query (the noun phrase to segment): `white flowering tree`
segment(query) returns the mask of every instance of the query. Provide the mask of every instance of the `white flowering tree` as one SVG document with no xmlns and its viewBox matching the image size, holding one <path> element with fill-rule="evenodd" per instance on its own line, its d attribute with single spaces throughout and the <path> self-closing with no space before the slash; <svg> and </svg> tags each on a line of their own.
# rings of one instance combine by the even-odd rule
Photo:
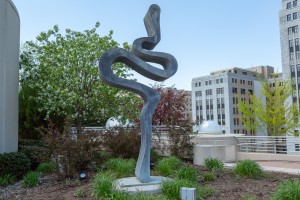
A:
<svg viewBox="0 0 300 200">
<path fill-rule="evenodd" d="M 107 36 L 100 37 L 96 31 L 100 24 L 97 22 L 95 28 L 81 32 L 66 29 L 65 34 L 61 34 L 57 25 L 52 29 L 42 33 L 36 37 L 36 41 L 31 41 L 24 44 L 21 52 L 20 71 L 20 85 L 28 87 L 37 92 L 35 96 L 27 97 L 35 100 L 39 106 L 38 110 L 46 114 L 46 118 L 58 116 L 62 117 L 70 116 L 73 120 L 79 134 L 83 127 L 88 124 L 93 123 L 103 124 L 109 117 L 121 115 L 126 118 L 135 118 L 137 114 L 137 103 L 139 100 L 134 94 L 111 87 L 105 84 L 99 79 L 98 70 L 98 60 L 105 51 L 111 48 L 119 46 L 117 42 L 112 39 L 112 30 Z M 129 68 L 119 62 L 113 66 L 114 73 L 121 77 L 130 78 Z M 124 48 L 128 48 L 128 44 L 124 44 Z"/>
</svg>

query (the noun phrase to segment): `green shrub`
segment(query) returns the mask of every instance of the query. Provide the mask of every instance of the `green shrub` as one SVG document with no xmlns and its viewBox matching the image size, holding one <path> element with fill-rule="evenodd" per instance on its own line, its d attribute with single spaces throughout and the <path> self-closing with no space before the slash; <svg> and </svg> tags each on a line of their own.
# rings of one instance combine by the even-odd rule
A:
<svg viewBox="0 0 300 200">
<path fill-rule="evenodd" d="M 244 161 L 239 161 L 234 169 L 234 173 L 240 176 L 251 178 L 258 178 L 263 176 L 264 175 L 263 171 L 259 165 L 254 161 L 250 160 L 242 160 Z"/>
<path fill-rule="evenodd" d="M 116 190 L 112 190 L 112 193 L 110 194 L 108 199 L 115 200 L 134 200 L 133 196 L 127 192 L 125 191 Z"/>
<path fill-rule="evenodd" d="M 216 179 L 216 177 L 214 173 L 208 172 L 210 173 L 205 173 L 203 179 L 204 177 L 204 181 L 212 181 Z"/>
<path fill-rule="evenodd" d="M 300 198 L 300 181 L 298 180 L 283 180 L 279 185 L 276 191 L 273 193 L 272 198 L 274 200 L 299 200 Z"/>
<path fill-rule="evenodd" d="M 16 179 L 15 176 L 14 176 L 10 174 L 6 174 L 6 175 L 0 177 L 0 186 L 4 186 L 9 185 L 14 183 Z"/>
<path fill-rule="evenodd" d="M 4 176 L 8 174 L 12 174 L 18 179 L 20 178 L 29 171 L 30 171 L 30 168 L 31 164 L 29 158 L 23 153 L 18 152 L 14 152 L 12 153 L 8 153 L 0 154 L 0 176 Z"/>
<path fill-rule="evenodd" d="M 23 182 L 22 182 L 24 187 L 32 187 L 37 185 L 39 180 L 39 174 L 38 172 L 30 171 L 32 172 L 28 172 L 23 178 Z"/>
<path fill-rule="evenodd" d="M 167 198 L 161 194 L 159 195 L 148 194 L 141 192 L 142 193 L 137 193 L 136 196 L 132 196 L 132 200 L 167 200 Z"/>
<path fill-rule="evenodd" d="M 174 175 L 176 169 L 177 170 L 182 165 L 182 161 L 176 157 L 172 156 L 170 157 L 166 157 L 160 160 L 155 168 L 158 173 L 164 176 L 167 176 Z"/>
<path fill-rule="evenodd" d="M 211 171 L 214 170 L 222 170 L 224 167 L 224 165 L 222 161 L 221 161 L 217 158 L 208 158 L 204 160 L 204 165 L 207 169 Z"/>
<path fill-rule="evenodd" d="M 49 173 L 54 172 L 56 168 L 56 164 L 53 162 L 49 162 L 47 163 L 43 163 L 39 164 L 39 165 L 36 170 L 39 172 L 46 174 Z"/>
<path fill-rule="evenodd" d="M 114 173 L 117 178 L 124 177 L 132 175 L 134 175 L 135 166 L 135 162 L 136 163 L 134 159 L 129 159 L 116 158 L 112 159 L 109 159 L 106 164 L 107 164 L 108 169 L 113 173 Z"/>
<path fill-rule="evenodd" d="M 211 196 L 216 193 L 216 191 L 213 187 L 204 185 L 202 186 L 199 185 L 195 182 L 190 181 L 185 179 L 177 179 L 173 181 L 166 181 L 162 182 L 161 189 L 164 195 L 169 199 L 176 199 L 180 200 L 180 188 L 184 187 L 191 188 L 196 188 L 197 198 L 198 199 L 200 200 L 205 199 L 210 196 Z"/>
<path fill-rule="evenodd" d="M 38 140 L 22 140 L 21 144 L 19 144 L 19 152 L 21 152 L 27 155 L 31 162 L 31 170 L 35 170 L 39 164 L 45 162 L 49 162 L 51 158 L 51 151 L 47 145 L 43 142 Z"/>
<path fill-rule="evenodd" d="M 199 173 L 198 172 L 197 170 L 189 166 L 184 166 L 184 167 L 180 169 L 176 172 L 177 178 L 182 179 L 186 179 L 192 181 L 196 181 Z"/>
<path fill-rule="evenodd" d="M 114 182 L 113 178 L 110 174 L 104 173 L 98 173 L 95 177 L 93 181 L 93 187 L 92 185 L 93 194 L 96 198 L 100 199 L 104 197 L 109 197 L 112 193 L 114 189 Z"/>
</svg>

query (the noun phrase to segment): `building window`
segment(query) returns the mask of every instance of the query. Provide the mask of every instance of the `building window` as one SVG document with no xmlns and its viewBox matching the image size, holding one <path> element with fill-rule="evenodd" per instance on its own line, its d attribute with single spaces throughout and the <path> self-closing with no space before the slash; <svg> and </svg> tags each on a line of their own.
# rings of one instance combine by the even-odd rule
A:
<svg viewBox="0 0 300 200">
<path fill-rule="evenodd" d="M 291 2 L 288 2 L 286 8 L 286 9 L 290 9 L 291 7 Z"/>
<path fill-rule="evenodd" d="M 298 25 L 291 27 L 288 28 L 288 35 L 289 35 L 293 34 L 298 33 Z"/>
<path fill-rule="evenodd" d="M 291 61 L 292 60 L 294 59 L 294 53 L 290 53 L 289 57 Z"/>
<path fill-rule="evenodd" d="M 291 67 L 290 65 L 291 74 L 291 78 L 295 78 L 295 66 L 293 64 Z"/>
<path fill-rule="evenodd" d="M 287 17 L 287 22 L 290 21 L 291 21 L 291 14 L 288 14 Z"/>
<path fill-rule="evenodd" d="M 217 88 L 216 91 L 217 94 L 224 94 L 224 88 Z"/>
<path fill-rule="evenodd" d="M 293 3 L 293 7 L 296 7 L 297 5 L 297 0 L 294 0 Z"/>
<path fill-rule="evenodd" d="M 293 13 L 293 20 L 296 20 L 297 18 L 297 12 Z"/>
<path fill-rule="evenodd" d="M 219 84 L 219 79 L 216 79 L 216 84 Z"/>
<path fill-rule="evenodd" d="M 293 40 L 289 40 L 289 51 L 290 53 L 294 52 L 294 49 Z"/>
<path fill-rule="evenodd" d="M 205 90 L 206 97 L 207 96 L 212 95 L 213 94 L 212 89 L 207 89 L 209 90 Z"/>
<path fill-rule="evenodd" d="M 212 85 L 212 80 L 209 80 L 209 85 Z"/>
<path fill-rule="evenodd" d="M 198 85 L 198 83 L 195 83 L 195 87 L 199 86 Z"/>
<path fill-rule="evenodd" d="M 196 97 L 202 96 L 202 91 L 196 91 L 195 94 Z"/>
<path fill-rule="evenodd" d="M 233 87 L 232 89 L 232 93 L 235 94 L 237 94 L 237 88 Z"/>
<path fill-rule="evenodd" d="M 295 151 L 300 151 L 300 144 L 295 144 Z"/>
<path fill-rule="evenodd" d="M 292 33 L 292 27 L 289 27 L 288 30 L 288 35 L 291 35 Z"/>
<path fill-rule="evenodd" d="M 198 84 L 199 88 L 201 86 L 201 82 L 199 82 Z"/>
<path fill-rule="evenodd" d="M 241 88 L 241 94 L 243 95 L 247 94 L 245 92 L 245 89 L 243 88 Z"/>
<path fill-rule="evenodd" d="M 220 83 L 223 83 L 223 78 L 221 78 L 220 81 Z"/>
</svg>

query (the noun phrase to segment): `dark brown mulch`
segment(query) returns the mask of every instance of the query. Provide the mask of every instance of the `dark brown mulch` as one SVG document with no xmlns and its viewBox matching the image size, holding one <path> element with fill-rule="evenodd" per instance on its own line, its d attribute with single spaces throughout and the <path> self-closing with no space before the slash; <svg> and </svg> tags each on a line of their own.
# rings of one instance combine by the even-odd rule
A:
<svg viewBox="0 0 300 200">
<path fill-rule="evenodd" d="M 208 198 L 208 200 L 242 200 L 247 197 L 251 197 L 257 200 L 265 200 L 270 199 L 271 194 L 275 191 L 277 187 L 282 180 L 299 178 L 300 176 L 283 173 L 272 172 L 267 172 L 265 177 L 258 179 L 240 178 L 234 175 L 230 169 L 226 169 L 222 172 L 217 172 L 217 179 L 213 181 L 207 182 L 200 181 L 200 184 L 209 184 L 215 187 L 218 192 L 213 196 Z M 61 200 L 65 199 L 70 200 L 82 199 L 87 200 L 93 199 L 91 192 L 92 185 L 91 184 L 91 179 L 80 183 L 77 179 L 60 181 L 56 181 L 56 177 L 52 176 L 47 176 L 42 178 L 38 186 L 31 188 L 26 188 L 22 187 L 21 182 L 5 187 L 0 187 L 0 199 L 15 200 Z M 77 192 L 81 188 L 87 195 L 86 197 L 82 198 L 77 197 Z M 207 172 L 203 167 L 197 167 L 202 175 Z M 94 177 L 94 174 L 90 174 L 90 178 Z"/>
</svg>

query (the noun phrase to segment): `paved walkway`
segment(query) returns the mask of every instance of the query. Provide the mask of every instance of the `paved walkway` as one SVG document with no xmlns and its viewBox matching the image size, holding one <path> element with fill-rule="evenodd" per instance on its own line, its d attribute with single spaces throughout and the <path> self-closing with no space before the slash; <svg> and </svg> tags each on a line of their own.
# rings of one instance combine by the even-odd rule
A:
<svg viewBox="0 0 300 200">
<path fill-rule="evenodd" d="M 300 176 L 300 162 L 296 162 L 280 161 L 257 161 L 257 162 L 263 169 L 267 171 L 271 171 L 282 172 L 292 174 L 299 174 Z M 225 163 L 225 166 L 229 167 L 233 167 L 237 164 L 235 163 Z"/>
</svg>

